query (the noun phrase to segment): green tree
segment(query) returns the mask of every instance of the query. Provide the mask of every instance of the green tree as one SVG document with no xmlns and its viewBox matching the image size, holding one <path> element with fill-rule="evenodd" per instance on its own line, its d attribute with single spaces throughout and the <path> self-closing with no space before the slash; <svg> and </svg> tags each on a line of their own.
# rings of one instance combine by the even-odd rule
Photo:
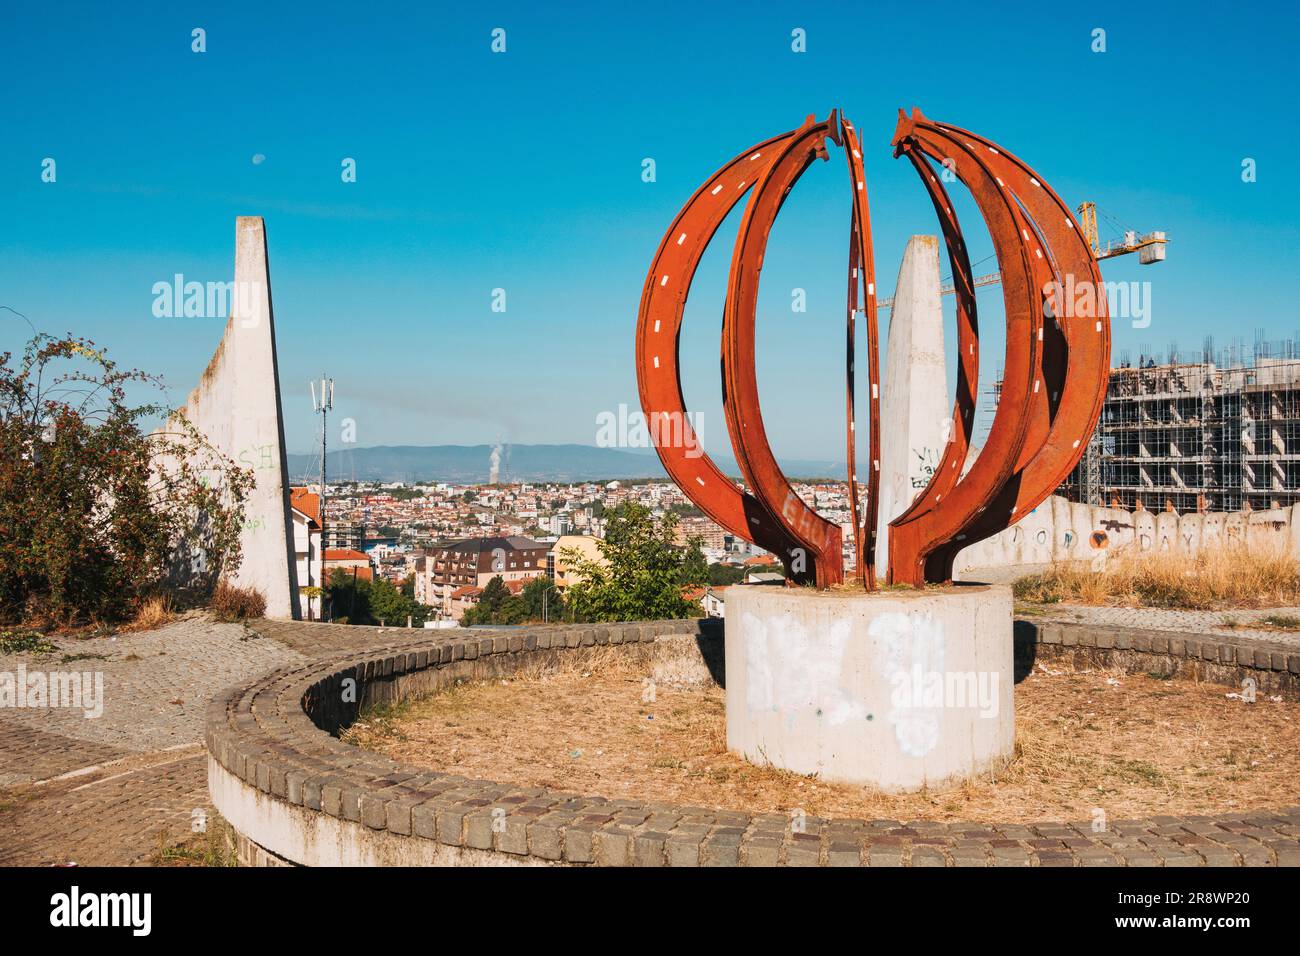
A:
<svg viewBox="0 0 1300 956">
<path fill-rule="evenodd" d="M 495 575 L 485 586 L 477 606 L 484 608 L 490 613 L 498 612 L 502 606 L 511 596 L 509 590 L 500 575 Z"/>
<path fill-rule="evenodd" d="M 340 568 L 333 568 L 327 588 L 327 603 L 331 616 L 336 623 L 362 624 L 371 623 L 369 583 Z"/>
<path fill-rule="evenodd" d="M 555 588 L 553 579 L 547 576 L 543 576 L 527 581 L 520 596 L 528 621 L 560 621 L 564 619 L 564 599 L 559 589 Z"/>
<path fill-rule="evenodd" d="M 543 600 L 545 600 L 545 615 L 551 620 L 560 620 L 563 612 L 563 600 L 553 588 L 553 581 L 548 577 L 540 577 L 529 580 L 518 595 L 513 595 L 498 575 L 489 581 L 478 603 L 466 611 L 462 618 L 462 626 L 490 624 L 509 625 L 543 621 Z M 543 595 L 549 590 L 549 594 L 544 599 Z"/>
<path fill-rule="evenodd" d="M 253 474 L 210 446 L 193 425 L 161 403 L 132 406 L 126 400 L 127 385 L 163 390 L 162 380 L 138 370 L 122 370 L 88 339 L 38 334 L 12 364 L 10 352 L 0 353 L 0 621 L 67 624 L 127 617 L 149 597 L 165 591 L 183 604 L 205 600 L 218 580 L 233 574 L 240 562 L 239 536 Z M 165 416 L 163 427 L 145 432 L 146 422 Z"/>
<path fill-rule="evenodd" d="M 334 568 L 327 591 L 331 610 L 335 621 L 341 623 L 374 625 L 381 623 L 391 626 L 405 626 L 409 616 L 413 627 L 421 627 L 432 615 L 433 609 L 404 594 L 401 588 L 382 578 L 371 581 L 356 579 L 344 569 Z"/>
<path fill-rule="evenodd" d="M 389 625 L 404 626 L 409 616 L 413 626 L 422 627 L 426 619 L 430 616 L 431 610 L 428 606 L 421 604 L 406 596 L 399 588 L 384 578 L 377 578 L 370 584 L 369 593 L 370 615 Z"/>
<path fill-rule="evenodd" d="M 712 586 L 723 586 L 736 584 L 744 580 L 745 568 L 720 563 L 710 564 L 708 571 L 708 584 Z"/>
<path fill-rule="evenodd" d="M 691 586 L 701 586 L 709 582 L 709 566 L 701 548 L 701 540 L 697 537 L 692 537 L 683 559 L 681 580 L 684 585 Z"/>
<path fill-rule="evenodd" d="M 680 618 L 699 616 L 700 608 L 682 596 L 683 551 L 673 542 L 678 519 L 670 513 L 657 522 L 648 508 L 633 502 L 625 502 L 608 513 L 605 538 L 597 544 L 604 562 L 591 560 L 575 549 L 566 549 L 564 557 L 579 580 L 567 593 L 568 606 L 574 620 L 603 621 Z"/>
</svg>

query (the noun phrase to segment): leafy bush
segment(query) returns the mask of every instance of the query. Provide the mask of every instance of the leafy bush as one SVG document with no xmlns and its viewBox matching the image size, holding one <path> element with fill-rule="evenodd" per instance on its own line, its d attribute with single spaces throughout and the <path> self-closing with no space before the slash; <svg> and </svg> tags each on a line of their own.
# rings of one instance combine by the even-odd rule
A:
<svg viewBox="0 0 1300 956">
<path fill-rule="evenodd" d="M 212 594 L 209 604 L 210 609 L 218 621 L 231 622 L 264 616 L 266 608 L 266 598 L 261 592 L 253 588 L 243 588 L 235 586 L 224 580 L 217 584 Z"/>
<path fill-rule="evenodd" d="M 558 622 L 566 619 L 565 603 L 562 595 L 550 577 L 540 576 L 527 581 L 517 596 L 511 594 L 500 575 L 489 580 L 477 604 L 466 610 L 461 620 L 461 626 L 487 624 L 510 625 L 544 622 Z"/>
<path fill-rule="evenodd" d="M 127 385 L 162 389 L 161 381 L 137 370 L 123 371 L 88 339 L 40 334 L 30 341 L 19 359 L 11 364 L 11 353 L 0 354 L 0 620 L 62 625 L 129 618 L 149 598 L 165 591 L 192 592 L 196 604 L 218 579 L 238 568 L 243 504 L 254 475 L 207 445 L 201 434 L 179 414 L 167 415 L 165 428 L 146 433 L 141 426 L 168 413 L 163 404 L 128 405 Z"/>
<path fill-rule="evenodd" d="M 566 591 L 572 620 L 604 622 L 698 617 L 702 615 L 701 607 L 683 596 L 683 585 L 701 575 L 700 561 L 685 561 L 688 553 L 674 543 L 677 517 L 669 513 L 657 521 L 647 507 L 627 501 L 608 514 L 605 538 L 597 544 L 604 562 L 591 560 L 575 549 L 566 549 L 564 557 L 578 582 Z"/>
<path fill-rule="evenodd" d="M 385 624 L 391 626 L 405 626 L 409 616 L 414 627 L 421 627 L 432 615 L 432 608 L 416 601 L 401 588 L 380 577 L 372 581 L 353 579 L 344 569 L 336 568 L 331 573 L 329 584 L 326 591 L 334 622 L 364 625 Z"/>
</svg>

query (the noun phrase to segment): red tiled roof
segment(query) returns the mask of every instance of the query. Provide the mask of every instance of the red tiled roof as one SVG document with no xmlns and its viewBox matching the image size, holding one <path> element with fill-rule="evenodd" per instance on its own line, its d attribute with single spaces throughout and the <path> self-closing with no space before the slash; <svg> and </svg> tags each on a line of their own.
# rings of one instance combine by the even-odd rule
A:
<svg viewBox="0 0 1300 956">
<path fill-rule="evenodd" d="M 475 586 L 463 586 L 452 591 L 450 597 L 453 599 L 457 599 L 475 594 L 481 594 L 483 589 Z"/>
<path fill-rule="evenodd" d="M 308 519 L 318 527 L 320 526 L 320 495 L 310 492 L 306 487 L 291 487 L 291 507 L 308 517 Z"/>
<path fill-rule="evenodd" d="M 340 549 L 325 549 L 325 561 L 370 561 L 367 555 L 357 550 L 348 548 Z"/>
</svg>

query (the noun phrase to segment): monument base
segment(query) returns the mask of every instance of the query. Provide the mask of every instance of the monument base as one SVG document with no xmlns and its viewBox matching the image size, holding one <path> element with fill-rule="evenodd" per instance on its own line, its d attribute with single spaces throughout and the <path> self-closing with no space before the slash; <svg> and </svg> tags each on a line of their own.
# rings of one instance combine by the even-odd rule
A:
<svg viewBox="0 0 1300 956">
<path fill-rule="evenodd" d="M 1012 598 L 1009 586 L 959 585 L 925 590 L 889 590 L 870 593 L 767 586 L 734 587 L 728 591 L 725 654 L 727 747 L 750 761 L 832 781 L 871 785 L 893 793 L 957 782 L 1006 762 L 1014 750 Z"/>
</svg>

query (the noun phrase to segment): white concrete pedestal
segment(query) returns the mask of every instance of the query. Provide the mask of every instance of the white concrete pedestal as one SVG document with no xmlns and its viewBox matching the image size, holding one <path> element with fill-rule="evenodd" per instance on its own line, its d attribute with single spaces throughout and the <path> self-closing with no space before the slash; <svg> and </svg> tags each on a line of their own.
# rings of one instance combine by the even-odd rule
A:
<svg viewBox="0 0 1300 956">
<path fill-rule="evenodd" d="M 757 586 L 734 587 L 728 592 L 725 646 L 727 748 L 758 764 L 768 764 L 826 780 L 871 785 L 893 793 L 964 780 L 1011 758 L 1014 746 L 1012 596 L 1008 586 L 957 586 L 940 589 L 883 591 L 871 593 Z"/>
</svg>

